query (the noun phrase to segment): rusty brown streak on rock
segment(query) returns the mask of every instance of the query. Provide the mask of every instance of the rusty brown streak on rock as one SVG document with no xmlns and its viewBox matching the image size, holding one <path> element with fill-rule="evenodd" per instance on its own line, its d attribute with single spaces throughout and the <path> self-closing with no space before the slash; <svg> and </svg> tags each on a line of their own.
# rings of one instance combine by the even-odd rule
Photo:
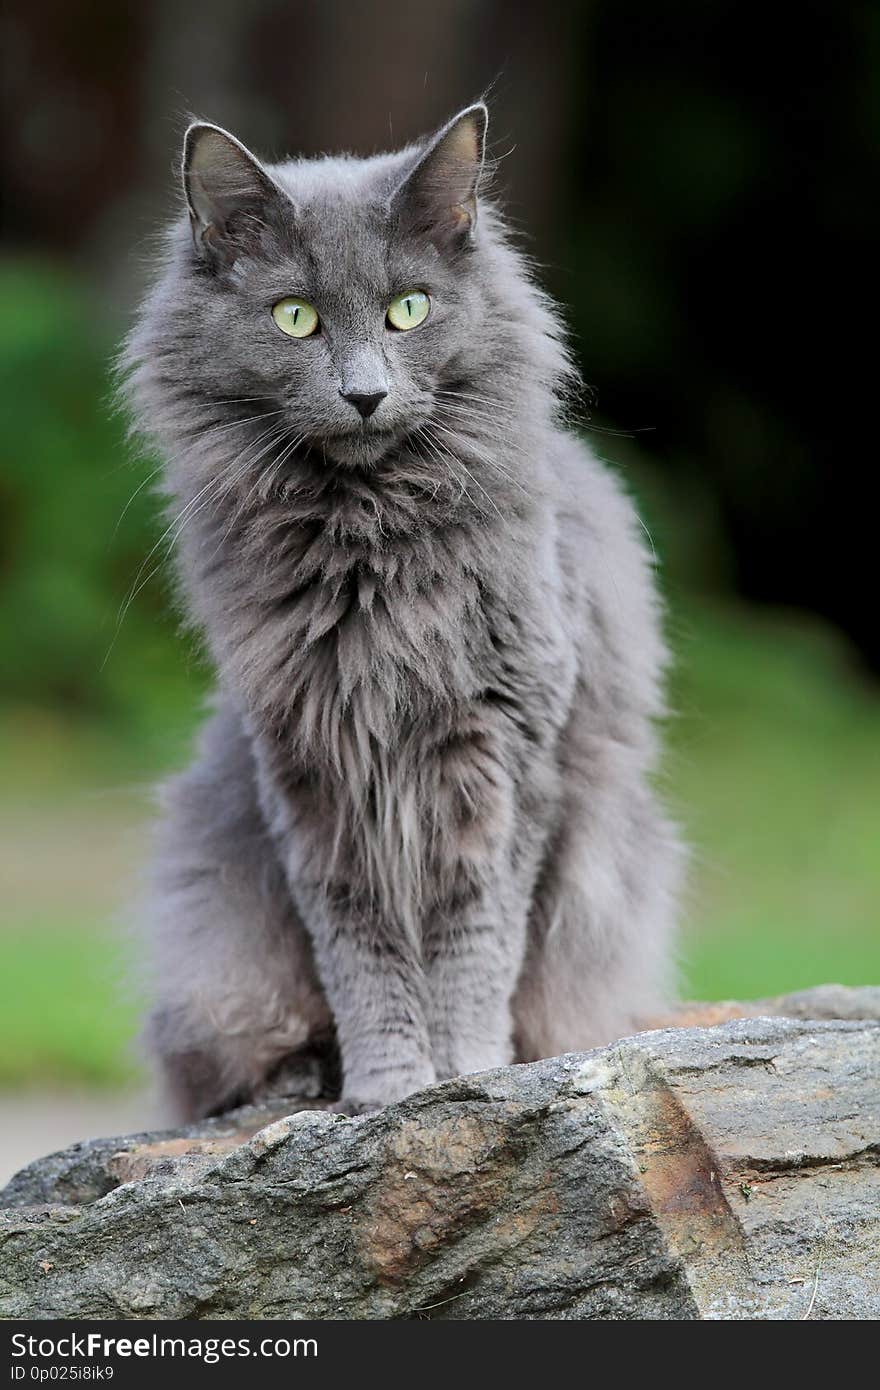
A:
<svg viewBox="0 0 880 1390">
<path fill-rule="evenodd" d="M 404 1121 L 387 1142 L 385 1170 L 359 1225 L 357 1237 L 363 1263 L 387 1283 L 401 1281 L 442 1247 L 458 1239 L 502 1206 L 518 1165 L 511 1131 L 521 1107 L 503 1105 L 487 1108 L 486 1117 L 452 1113 L 438 1122 L 436 1115 L 425 1123 L 418 1117 Z M 526 1208 L 519 1208 L 498 1235 L 512 1243 L 522 1239 L 553 1211 L 553 1194 L 545 1192 Z"/>
</svg>

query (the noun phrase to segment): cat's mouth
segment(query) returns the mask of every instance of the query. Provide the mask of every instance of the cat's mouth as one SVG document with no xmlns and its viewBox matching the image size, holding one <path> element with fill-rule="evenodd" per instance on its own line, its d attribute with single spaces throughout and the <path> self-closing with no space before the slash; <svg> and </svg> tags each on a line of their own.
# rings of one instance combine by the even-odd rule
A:
<svg viewBox="0 0 880 1390">
<path fill-rule="evenodd" d="M 352 466 L 360 466 L 377 462 L 404 436 L 400 428 L 384 428 L 373 425 L 366 426 L 357 429 L 322 435 L 318 442 L 325 453 L 336 462 Z"/>
</svg>

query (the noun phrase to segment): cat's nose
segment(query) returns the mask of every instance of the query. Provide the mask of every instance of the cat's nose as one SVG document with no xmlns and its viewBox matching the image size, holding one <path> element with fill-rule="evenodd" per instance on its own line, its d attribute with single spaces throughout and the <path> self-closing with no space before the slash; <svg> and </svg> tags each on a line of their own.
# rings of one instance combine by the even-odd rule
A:
<svg viewBox="0 0 880 1390">
<path fill-rule="evenodd" d="M 339 393 L 357 409 L 364 420 L 371 416 L 388 393 L 386 390 L 367 392 L 354 391 L 348 392 L 343 390 Z"/>
</svg>

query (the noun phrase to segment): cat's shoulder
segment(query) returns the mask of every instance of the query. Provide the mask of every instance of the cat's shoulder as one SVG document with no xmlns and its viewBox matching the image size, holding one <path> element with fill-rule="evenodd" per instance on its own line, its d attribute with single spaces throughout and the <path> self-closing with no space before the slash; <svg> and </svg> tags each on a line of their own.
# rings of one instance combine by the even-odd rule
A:
<svg viewBox="0 0 880 1390">
<path fill-rule="evenodd" d="M 556 510 L 572 527 L 588 526 L 593 532 L 614 534 L 629 530 L 638 523 L 636 506 L 624 475 L 616 465 L 601 457 L 585 437 L 571 430 L 559 430 L 554 441 L 553 475 Z"/>
</svg>

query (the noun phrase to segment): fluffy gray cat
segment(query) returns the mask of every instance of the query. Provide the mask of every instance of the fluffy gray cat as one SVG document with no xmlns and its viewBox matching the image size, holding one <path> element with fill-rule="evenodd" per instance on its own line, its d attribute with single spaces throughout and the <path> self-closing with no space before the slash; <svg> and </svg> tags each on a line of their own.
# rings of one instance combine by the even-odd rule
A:
<svg viewBox="0 0 880 1390">
<path fill-rule="evenodd" d="M 196 123 L 186 134 L 182 171 L 188 211 L 170 231 L 163 268 L 124 353 L 129 395 L 139 429 L 162 451 L 184 604 L 216 663 L 218 693 L 194 765 L 167 788 L 146 919 L 155 1001 L 146 1033 L 180 1115 L 201 1116 L 271 1090 L 326 1095 L 341 1069 L 341 1109 L 350 1114 L 390 1102 L 442 1078 L 591 1046 L 619 1036 L 658 1005 L 667 986 L 680 850 L 650 788 L 665 655 L 652 573 L 633 509 L 613 478 L 562 423 L 560 399 L 573 378 L 557 316 L 481 190 L 487 110 L 477 103 L 427 141 L 388 155 L 263 164 L 223 129 Z"/>
</svg>

